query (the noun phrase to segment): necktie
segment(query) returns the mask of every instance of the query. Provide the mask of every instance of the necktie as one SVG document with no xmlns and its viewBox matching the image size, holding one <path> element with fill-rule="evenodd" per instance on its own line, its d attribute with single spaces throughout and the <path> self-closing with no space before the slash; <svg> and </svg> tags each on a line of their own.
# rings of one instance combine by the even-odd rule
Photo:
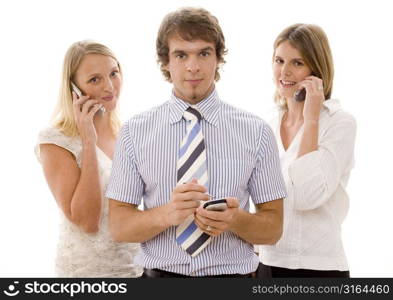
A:
<svg viewBox="0 0 393 300">
<path fill-rule="evenodd" d="M 187 124 L 187 132 L 181 143 L 178 157 L 177 170 L 177 184 L 181 184 L 189 182 L 194 178 L 197 179 L 199 184 L 204 185 L 207 189 L 208 185 L 208 179 L 206 161 L 206 155 L 204 139 L 200 124 L 201 115 L 194 107 L 189 107 L 184 113 L 184 117 L 188 123 Z M 194 215 L 190 215 L 183 223 L 177 226 L 176 231 L 176 241 L 185 251 L 193 257 L 199 254 L 208 244 L 211 240 L 211 237 L 198 228 L 194 221 Z"/>
</svg>

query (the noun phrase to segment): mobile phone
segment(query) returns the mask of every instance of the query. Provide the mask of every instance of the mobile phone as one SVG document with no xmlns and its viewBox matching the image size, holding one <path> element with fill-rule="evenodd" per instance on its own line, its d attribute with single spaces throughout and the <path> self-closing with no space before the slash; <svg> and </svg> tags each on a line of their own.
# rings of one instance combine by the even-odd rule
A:
<svg viewBox="0 0 393 300">
<path fill-rule="evenodd" d="M 306 90 L 307 89 L 303 88 L 299 90 L 297 90 L 294 94 L 294 99 L 299 102 L 304 101 L 306 97 Z"/>
<path fill-rule="evenodd" d="M 206 202 L 203 204 L 203 208 L 207 210 L 218 211 L 223 211 L 227 209 L 228 208 L 226 199 L 216 199 L 214 200 L 210 200 Z"/>
<path fill-rule="evenodd" d="M 294 99 L 299 102 L 305 101 L 306 95 L 306 89 L 304 88 L 302 88 L 298 90 L 294 93 Z M 311 73 L 311 76 L 317 76 L 313 73 Z"/>
<path fill-rule="evenodd" d="M 71 81 L 72 90 L 77 94 L 78 98 L 82 96 L 82 93 L 80 89 Z M 105 107 L 102 107 L 98 110 L 102 113 L 105 113 L 106 111 Z"/>
<path fill-rule="evenodd" d="M 77 94 L 78 98 L 82 96 L 82 93 L 80 89 L 72 82 L 71 81 L 72 90 Z"/>
</svg>

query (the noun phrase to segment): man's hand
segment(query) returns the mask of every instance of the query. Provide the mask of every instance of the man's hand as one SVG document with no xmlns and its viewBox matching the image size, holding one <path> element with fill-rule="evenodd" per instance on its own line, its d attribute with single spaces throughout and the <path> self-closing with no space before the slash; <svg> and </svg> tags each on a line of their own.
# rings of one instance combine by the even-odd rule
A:
<svg viewBox="0 0 393 300">
<path fill-rule="evenodd" d="M 200 206 L 196 211 L 195 218 L 195 222 L 200 229 L 206 233 L 212 236 L 217 236 L 225 231 L 230 230 L 232 223 L 236 220 L 236 216 L 239 211 L 239 200 L 235 198 L 226 198 L 228 208 L 224 211 L 209 211 Z"/>
<path fill-rule="evenodd" d="M 189 183 L 177 185 L 171 194 L 171 198 L 170 202 L 163 207 L 165 215 L 164 216 L 165 223 L 169 226 L 175 226 L 180 224 L 189 216 L 195 213 L 200 204 L 200 200 L 209 200 L 210 198 L 206 193 L 206 188 L 203 186 L 198 184 L 196 179 L 194 179 Z"/>
</svg>

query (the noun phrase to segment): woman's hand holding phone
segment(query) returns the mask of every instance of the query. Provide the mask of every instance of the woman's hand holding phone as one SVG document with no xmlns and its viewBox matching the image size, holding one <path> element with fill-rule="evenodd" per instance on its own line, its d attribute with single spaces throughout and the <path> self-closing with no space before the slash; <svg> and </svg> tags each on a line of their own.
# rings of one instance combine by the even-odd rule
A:
<svg viewBox="0 0 393 300">
<path fill-rule="evenodd" d="M 95 129 L 93 119 L 94 121 L 94 116 L 102 106 L 98 101 L 94 99 L 90 99 L 90 97 L 82 95 L 79 98 L 75 91 L 72 92 L 73 101 L 74 115 L 79 132 L 81 136 L 82 142 L 90 142 L 95 145 L 97 141 L 97 134 Z"/>
<path fill-rule="evenodd" d="M 313 121 L 319 122 L 319 117 L 322 105 L 325 99 L 324 97 L 323 80 L 315 76 L 308 76 L 301 82 L 299 82 L 299 86 L 303 88 L 306 92 L 303 111 L 304 122 Z"/>
</svg>

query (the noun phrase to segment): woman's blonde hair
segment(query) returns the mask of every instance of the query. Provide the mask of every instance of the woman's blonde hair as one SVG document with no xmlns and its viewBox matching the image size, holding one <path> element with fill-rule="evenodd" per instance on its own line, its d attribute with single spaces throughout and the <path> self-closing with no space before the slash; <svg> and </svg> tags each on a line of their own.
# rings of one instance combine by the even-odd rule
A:
<svg viewBox="0 0 393 300">
<path fill-rule="evenodd" d="M 52 120 L 54 126 L 63 132 L 66 136 L 77 136 L 79 133 L 73 111 L 73 101 L 72 96 L 71 83 L 74 79 L 75 74 L 78 69 L 83 58 L 89 54 L 99 54 L 112 57 L 117 63 L 121 74 L 120 64 L 111 50 L 103 44 L 88 40 L 73 43 L 65 54 L 58 102 Z M 114 111 L 108 112 L 110 114 L 111 126 L 114 134 L 117 134 L 120 128 L 120 120 L 116 108 Z"/>
<path fill-rule="evenodd" d="M 275 51 L 280 44 L 286 41 L 289 41 L 291 45 L 299 51 L 307 66 L 310 68 L 313 75 L 322 79 L 325 99 L 329 99 L 331 96 L 333 84 L 334 71 L 333 60 L 327 36 L 320 26 L 309 24 L 295 24 L 286 28 L 279 34 L 274 43 L 274 47 L 273 60 L 274 60 Z M 275 102 L 282 107 L 287 108 L 286 100 L 281 98 L 276 90 L 275 97 Z"/>
</svg>

